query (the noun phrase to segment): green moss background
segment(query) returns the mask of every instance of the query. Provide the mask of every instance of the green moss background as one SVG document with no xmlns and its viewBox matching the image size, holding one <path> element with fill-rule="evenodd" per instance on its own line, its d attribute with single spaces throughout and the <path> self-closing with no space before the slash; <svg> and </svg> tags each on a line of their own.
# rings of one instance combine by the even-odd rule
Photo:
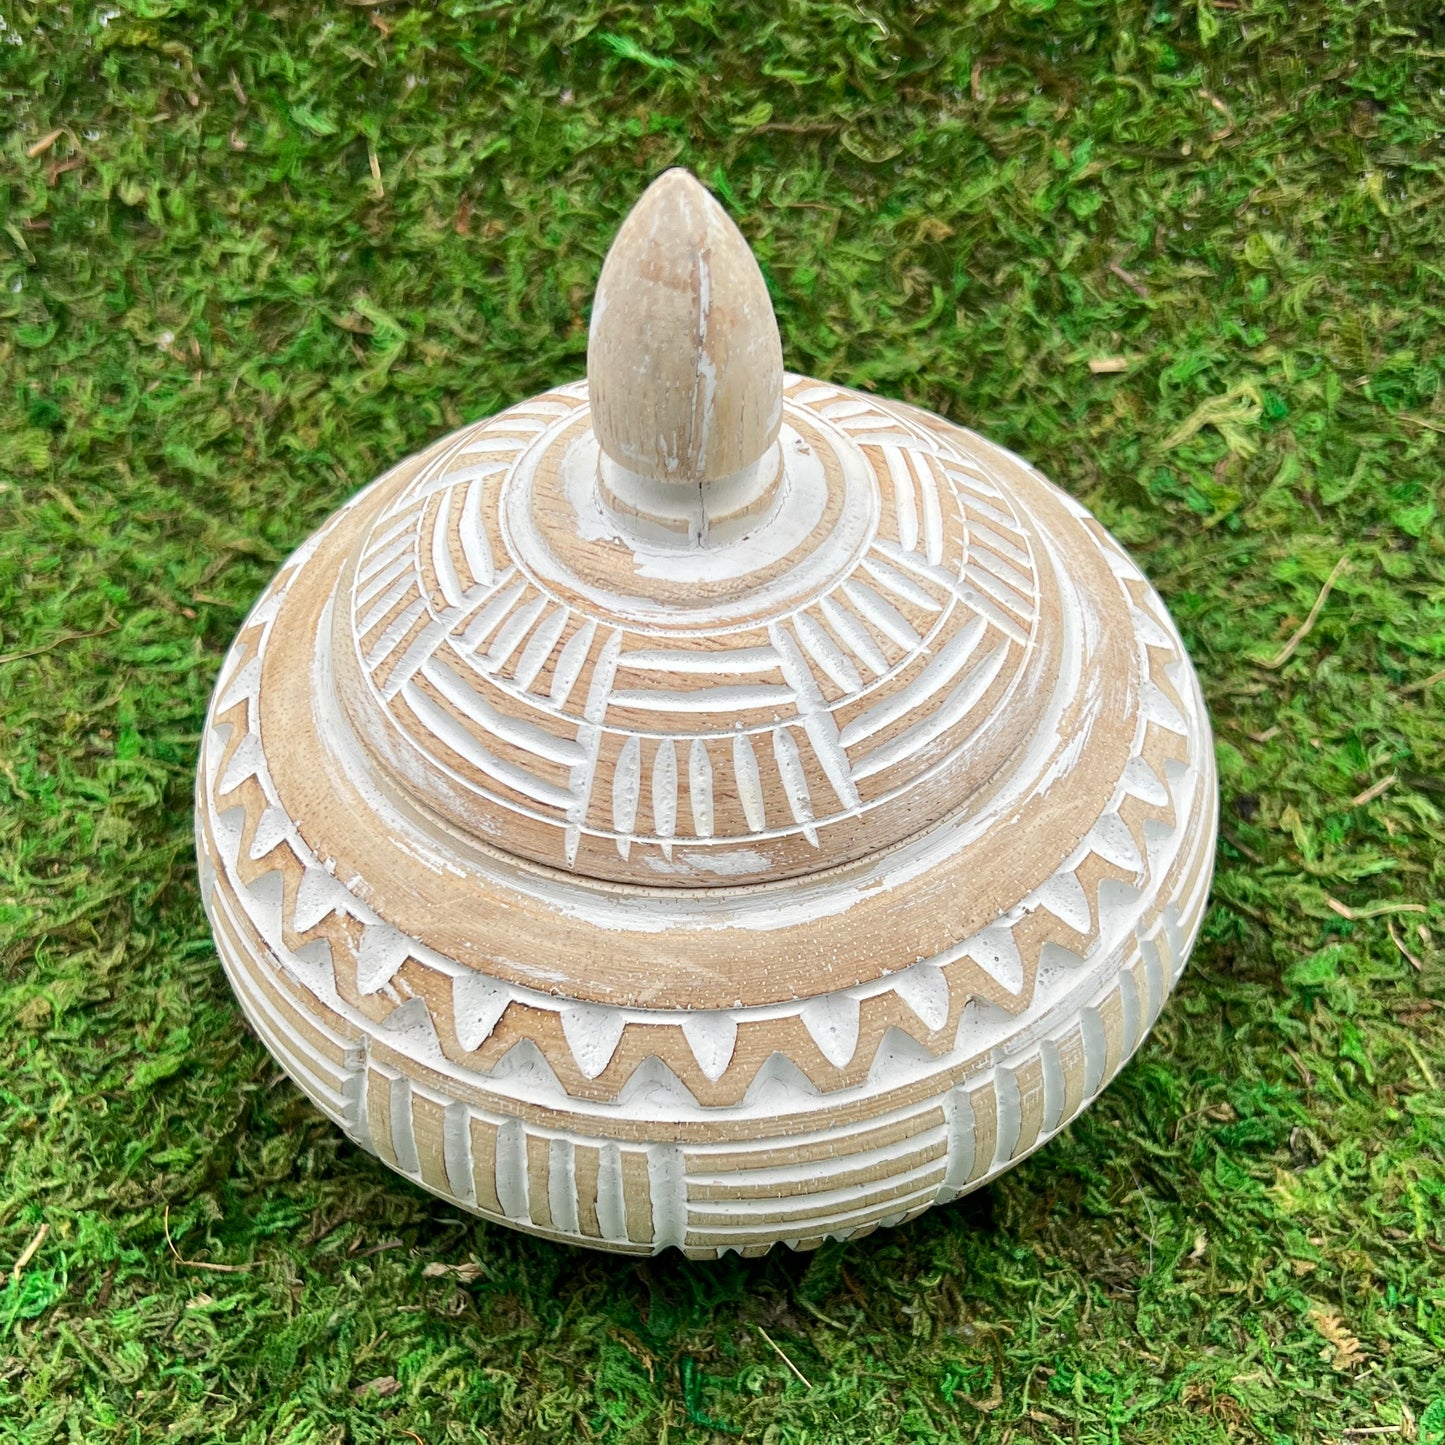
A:
<svg viewBox="0 0 1445 1445">
<path fill-rule="evenodd" d="M 486 3 L 482 0 L 0 0 L 0 1439 L 31 1442 L 892 1441 L 1445 1441 L 1445 861 L 1445 358 L 1445 17 L 1431 0 L 958 0 L 954 3 Z M 226 644 L 280 559 L 361 483 L 440 432 L 582 372 L 590 291 L 614 227 L 647 180 L 673 162 L 691 165 L 739 218 L 769 278 L 792 367 L 929 405 L 1025 453 L 1097 511 L 1157 580 L 1196 657 L 1216 724 L 1225 813 L 1214 900 L 1194 963 L 1147 1046 L 1086 1118 L 992 1188 L 898 1230 L 802 1257 L 640 1264 L 548 1246 L 456 1215 L 346 1144 L 278 1074 L 231 1002 L 200 908 L 191 847 L 191 782 L 204 704 Z"/>
</svg>

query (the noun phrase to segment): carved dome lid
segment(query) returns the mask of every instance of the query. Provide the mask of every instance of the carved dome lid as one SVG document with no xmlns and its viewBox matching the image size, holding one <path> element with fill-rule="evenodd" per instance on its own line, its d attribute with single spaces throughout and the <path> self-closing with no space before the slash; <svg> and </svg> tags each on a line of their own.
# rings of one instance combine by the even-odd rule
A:
<svg viewBox="0 0 1445 1445">
<path fill-rule="evenodd" d="M 324 939 L 336 982 L 332 1006 L 378 1023 L 421 1002 L 442 1055 L 485 1071 L 523 1038 L 538 1043 L 567 1093 L 612 1099 L 645 1059 L 660 1059 L 700 1102 L 744 1097 L 760 1064 L 741 1044 L 749 1019 L 769 1041 L 803 1030 L 789 1056 L 822 1089 L 862 1080 L 890 1028 L 950 1049 L 969 1001 L 1022 1011 L 1054 949 L 1092 957 L 1128 919 L 1185 889 L 1196 898 L 1214 804 L 1207 724 L 1192 671 L 1168 615 L 1136 566 L 1089 514 L 1013 454 L 928 412 L 785 372 L 763 278 L 741 234 L 697 181 L 677 170 L 653 184 L 623 226 L 604 266 L 592 322 L 587 377 L 456 431 L 363 490 L 289 561 L 243 629 L 214 701 L 201 778 L 202 858 L 232 859 L 238 887 L 279 872 L 277 949 Z"/>
<path fill-rule="evenodd" d="M 571 874 L 659 888 L 738 886 L 827 869 L 897 845 L 997 790 L 1063 686 L 1059 660 L 1078 615 L 1047 538 L 1058 506 L 1034 501 L 1039 485 L 996 448 L 905 407 L 783 372 L 775 324 L 758 268 L 738 230 L 687 172 L 671 171 L 652 186 L 621 230 L 601 274 L 589 353 L 589 377 L 464 428 L 422 456 L 357 528 L 331 624 L 331 658 L 346 722 L 395 802 L 474 841 Z"/>
<path fill-rule="evenodd" d="M 775 465 L 778 499 L 735 539 L 708 547 L 632 534 L 597 486 L 599 451 L 586 384 L 567 386 L 470 427 L 430 453 L 358 533 L 330 622 L 332 667 L 349 726 L 397 803 L 435 816 L 471 839 L 573 874 L 653 886 L 715 888 L 818 871 L 898 844 L 997 785 L 1048 709 L 1071 616 L 1062 605 L 1073 589 L 1040 534 L 1042 521 L 996 451 L 851 391 L 787 377 Z"/>
</svg>

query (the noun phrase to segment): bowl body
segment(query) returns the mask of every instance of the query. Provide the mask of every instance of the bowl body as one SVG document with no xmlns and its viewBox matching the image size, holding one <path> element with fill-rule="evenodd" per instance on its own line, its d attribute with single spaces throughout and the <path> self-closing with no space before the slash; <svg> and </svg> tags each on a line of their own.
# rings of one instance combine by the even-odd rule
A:
<svg viewBox="0 0 1445 1445">
<path fill-rule="evenodd" d="M 583 382 L 462 429 L 367 487 L 289 559 L 247 620 L 225 662 L 207 720 L 197 786 L 197 837 L 206 906 L 224 966 L 251 1025 L 302 1090 L 359 1145 L 455 1206 L 550 1238 L 636 1254 L 675 1246 L 697 1258 L 853 1237 L 974 1189 L 1045 1143 L 1101 1090 L 1143 1039 L 1184 967 L 1206 903 L 1218 813 L 1211 736 L 1196 677 L 1168 614 L 1136 565 L 1088 513 L 1015 456 L 938 417 L 804 378 L 788 377 L 782 427 L 784 520 L 759 512 L 745 578 L 714 556 L 617 584 L 614 531 L 570 479 L 595 474 Z"/>
</svg>

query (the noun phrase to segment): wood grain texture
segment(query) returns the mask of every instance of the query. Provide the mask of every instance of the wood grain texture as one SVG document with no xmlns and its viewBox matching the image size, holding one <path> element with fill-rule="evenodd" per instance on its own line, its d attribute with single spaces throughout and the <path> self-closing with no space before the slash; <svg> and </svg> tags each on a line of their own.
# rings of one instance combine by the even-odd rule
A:
<svg viewBox="0 0 1445 1445">
<path fill-rule="evenodd" d="M 777 438 L 780 423 L 783 368 L 780 340 L 766 285 L 744 237 L 707 190 L 684 169 L 665 172 L 646 191 L 620 229 L 604 263 L 595 296 L 586 367 L 593 382 L 594 425 L 602 453 L 622 472 L 619 504 L 660 524 L 703 538 L 712 524 L 755 511 L 759 491 L 742 475 L 761 460 Z"/>
<path fill-rule="evenodd" d="M 698 1256 L 855 1236 L 975 1187 L 1041 1145 L 1107 1084 L 1147 1032 L 1185 963 L 1210 885 L 1216 804 L 1211 738 L 1196 679 L 1169 616 L 1133 562 L 1086 512 L 1014 455 L 917 409 L 780 372 L 778 421 L 761 440 L 760 505 L 732 534 L 645 526 L 619 503 L 598 379 L 564 386 L 444 438 L 361 493 L 288 561 L 241 630 L 218 683 L 203 740 L 196 813 L 204 892 L 221 956 L 248 1019 L 302 1089 L 360 1144 L 457 1206 L 551 1237 L 639 1253 L 675 1246 Z M 741 272 L 740 242 L 695 183 L 663 179 L 639 209 L 664 208 L 610 258 L 677 290 L 681 274 L 649 266 L 647 246 L 678 228 Z M 671 422 L 700 497 L 717 478 L 680 409 Z"/>
</svg>

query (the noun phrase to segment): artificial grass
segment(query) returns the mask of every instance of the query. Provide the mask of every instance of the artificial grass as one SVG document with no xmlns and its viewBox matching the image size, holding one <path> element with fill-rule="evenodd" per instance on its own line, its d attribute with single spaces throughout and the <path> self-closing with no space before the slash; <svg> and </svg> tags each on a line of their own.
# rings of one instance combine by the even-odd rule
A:
<svg viewBox="0 0 1445 1445">
<path fill-rule="evenodd" d="M 5 0 L 0 38 L 0 869 L 0 1437 L 7 1440 L 444 1441 L 1166 1441 L 1445 1440 L 1445 1011 L 1440 1004 L 1445 761 L 1442 287 L 1445 24 L 1437 4 L 1291 0 L 691 4 L 302 3 L 298 0 Z M 225 645 L 280 559 L 357 486 L 440 432 L 582 371 L 590 290 L 613 229 L 647 180 L 671 162 L 692 165 L 739 218 L 770 280 L 791 367 L 933 406 L 1024 453 L 1095 509 L 1156 579 L 1196 657 L 1216 724 L 1225 816 L 1214 901 L 1194 963 L 1145 1048 L 1085 1119 L 986 1192 L 854 1245 L 752 1262 L 623 1261 L 546 1245 L 454 1215 L 343 1141 L 282 1078 L 243 1025 L 211 948 L 193 869 L 190 790 L 203 707 Z"/>
</svg>

